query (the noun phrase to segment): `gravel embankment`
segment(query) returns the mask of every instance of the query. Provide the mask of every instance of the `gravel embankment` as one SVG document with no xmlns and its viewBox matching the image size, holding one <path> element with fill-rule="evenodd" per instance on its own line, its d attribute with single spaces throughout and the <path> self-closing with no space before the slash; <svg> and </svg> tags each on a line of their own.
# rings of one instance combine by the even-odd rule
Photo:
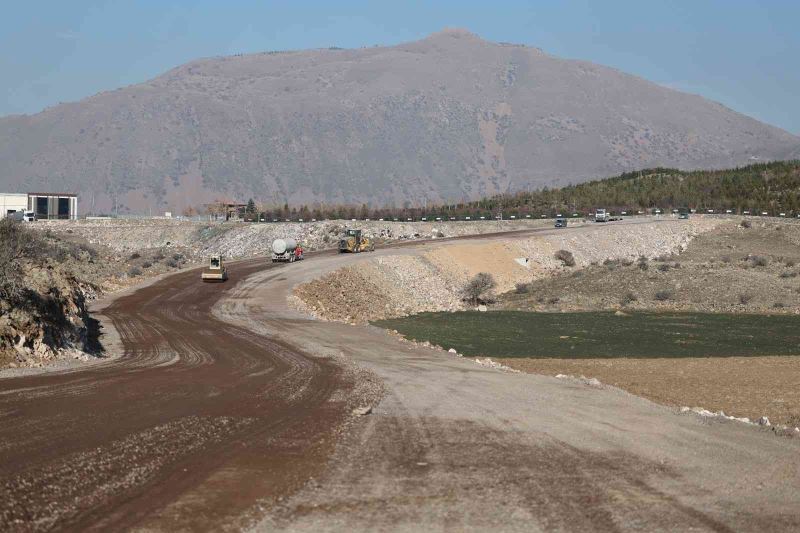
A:
<svg viewBox="0 0 800 533">
<path fill-rule="evenodd" d="M 607 259 L 635 259 L 640 256 L 650 258 L 682 252 L 693 238 L 718 226 L 721 219 L 697 219 L 685 222 L 672 221 L 634 224 L 599 225 L 579 231 L 562 230 L 529 237 L 471 243 L 448 243 L 423 254 L 380 257 L 349 266 L 298 287 L 294 293 L 304 304 L 304 310 L 324 319 L 357 322 L 400 316 L 427 311 L 456 310 L 466 308 L 460 297 L 460 291 L 466 281 L 479 272 L 490 272 L 497 283 L 497 292 L 505 292 L 513 289 L 517 283 L 525 283 L 561 272 L 566 268 L 553 254 L 562 248 L 573 253 L 577 269 Z"/>
<path fill-rule="evenodd" d="M 382 241 L 415 240 L 481 234 L 551 226 L 551 220 L 479 221 L 445 222 L 331 221 L 300 223 L 238 223 L 200 222 L 163 219 L 133 220 L 108 219 L 103 220 L 55 221 L 39 221 L 31 227 L 83 238 L 91 244 L 107 247 L 117 253 L 124 254 L 152 249 L 179 249 L 188 256 L 200 259 L 213 252 L 220 252 L 229 258 L 242 258 L 268 254 L 273 239 L 292 237 L 309 250 L 334 247 L 345 228 L 362 229 L 366 236 Z"/>
</svg>

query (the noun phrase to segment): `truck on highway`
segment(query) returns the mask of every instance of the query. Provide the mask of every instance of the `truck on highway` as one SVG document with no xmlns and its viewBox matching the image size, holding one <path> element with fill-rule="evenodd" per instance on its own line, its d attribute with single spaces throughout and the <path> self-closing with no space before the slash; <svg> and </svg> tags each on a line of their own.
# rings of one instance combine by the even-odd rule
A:
<svg viewBox="0 0 800 533">
<path fill-rule="evenodd" d="M 606 209 L 596 209 L 595 212 L 595 222 L 606 222 L 609 220 L 608 215 Z"/>
<path fill-rule="evenodd" d="M 274 240 L 272 244 L 272 262 L 292 262 L 303 259 L 304 252 L 302 246 L 293 238 L 279 239 Z"/>
</svg>

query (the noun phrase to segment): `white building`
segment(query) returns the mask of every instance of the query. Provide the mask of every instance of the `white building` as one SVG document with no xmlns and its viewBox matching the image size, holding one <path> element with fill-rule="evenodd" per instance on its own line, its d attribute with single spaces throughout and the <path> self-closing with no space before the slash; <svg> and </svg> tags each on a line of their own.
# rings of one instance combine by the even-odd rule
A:
<svg viewBox="0 0 800 533">
<path fill-rule="evenodd" d="M 19 211 L 32 211 L 39 220 L 51 219 L 77 220 L 77 195 L 69 193 L 0 193 L 0 219 Z"/>
<path fill-rule="evenodd" d="M 17 212 L 28 210 L 28 195 L 23 193 L 16 193 L 4 194 L 0 193 L 0 218 L 4 218 L 7 216 Z"/>
</svg>

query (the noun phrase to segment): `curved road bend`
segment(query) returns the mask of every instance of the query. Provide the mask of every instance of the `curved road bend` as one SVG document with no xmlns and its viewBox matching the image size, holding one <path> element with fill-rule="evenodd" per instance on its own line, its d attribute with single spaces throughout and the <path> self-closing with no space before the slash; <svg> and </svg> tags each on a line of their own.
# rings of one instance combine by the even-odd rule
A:
<svg viewBox="0 0 800 533">
<path fill-rule="evenodd" d="M 198 270 L 184 271 L 118 299 L 103 312 L 119 331 L 125 350 L 121 358 L 83 370 L 0 380 L 0 530 L 118 530 L 132 527 L 215 530 L 232 524 L 256 504 L 290 493 L 324 463 L 329 451 L 329 434 L 349 411 L 343 401 L 331 401 L 333 392 L 350 387 L 347 378 L 330 362 L 310 357 L 285 344 L 215 319 L 210 312 L 215 303 L 243 278 L 273 265 L 262 259 L 237 263 L 226 284 L 201 284 Z"/>
<path fill-rule="evenodd" d="M 329 360 L 311 357 L 286 343 L 216 319 L 211 312 L 216 303 L 249 275 L 277 266 L 262 258 L 233 263 L 227 284 L 202 284 L 197 269 L 172 275 L 117 299 L 102 312 L 118 331 L 125 352 L 120 358 L 82 369 L 0 379 L 0 530 L 102 530 L 138 527 L 173 530 L 182 528 L 212 530 L 225 525 L 244 528 L 249 515 L 258 515 L 261 505 L 289 494 L 316 473 L 330 453 L 333 432 L 350 411 L 351 394 L 333 394 L 351 389 L 355 378 Z M 331 252 L 316 252 L 312 256 L 325 256 Z"/>
<path fill-rule="evenodd" d="M 292 318 L 284 300 L 293 284 L 336 268 L 344 259 L 322 253 L 291 268 L 274 270 L 261 259 L 235 263 L 228 284 L 201 285 L 198 270 L 179 273 L 116 299 L 103 313 L 119 331 L 125 351 L 120 359 L 74 371 L 0 380 L 0 530 L 244 530 L 263 517 L 257 529 L 284 528 L 305 531 L 364 529 L 507 530 L 796 530 L 800 525 L 797 496 L 800 485 L 796 443 L 734 424 L 707 424 L 612 389 L 596 389 L 543 376 L 509 375 L 404 343 L 371 329 Z M 356 378 L 327 359 L 303 355 L 338 350 L 382 379 L 388 391 L 372 416 L 362 418 L 334 450 L 334 430 L 349 416 Z M 265 327 L 280 334 L 265 336 Z"/>
</svg>

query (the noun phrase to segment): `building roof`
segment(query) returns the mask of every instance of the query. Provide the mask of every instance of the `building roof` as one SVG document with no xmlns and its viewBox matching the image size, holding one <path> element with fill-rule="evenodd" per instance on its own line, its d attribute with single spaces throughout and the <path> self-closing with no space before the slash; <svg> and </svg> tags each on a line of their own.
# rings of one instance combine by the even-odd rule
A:
<svg viewBox="0 0 800 533">
<path fill-rule="evenodd" d="M 74 193 L 65 193 L 43 192 L 28 192 L 27 195 L 30 196 L 41 196 L 64 197 L 77 197 L 78 195 Z"/>
</svg>

